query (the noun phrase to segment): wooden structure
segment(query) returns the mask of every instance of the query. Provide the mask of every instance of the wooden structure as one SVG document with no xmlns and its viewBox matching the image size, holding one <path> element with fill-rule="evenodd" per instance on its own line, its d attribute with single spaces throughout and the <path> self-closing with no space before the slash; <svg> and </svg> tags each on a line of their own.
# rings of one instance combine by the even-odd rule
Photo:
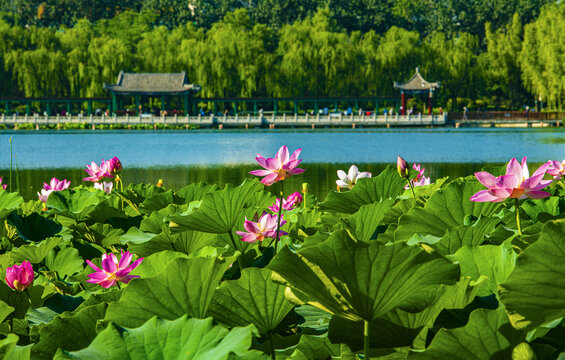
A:
<svg viewBox="0 0 565 360">
<path fill-rule="evenodd" d="M 394 88 L 401 90 L 401 114 L 404 115 L 406 111 L 406 106 L 405 93 L 414 94 L 428 94 L 428 114 L 431 115 L 432 111 L 432 103 L 433 93 L 436 89 L 440 87 L 440 82 L 430 82 L 424 79 L 420 73 L 418 68 L 416 68 L 415 73 L 409 81 L 402 83 L 394 81 Z"/>
<path fill-rule="evenodd" d="M 125 97 L 134 97 L 135 101 L 135 113 L 141 113 L 150 98 L 160 98 L 161 102 L 161 112 L 170 109 L 170 101 L 175 98 L 179 100 L 182 99 L 185 113 L 189 113 L 189 109 L 192 97 L 200 90 L 200 86 L 188 83 L 186 74 L 184 71 L 180 73 L 128 73 L 121 71 L 118 76 L 117 84 L 104 84 L 103 87 L 111 93 L 113 114 L 117 112 L 124 107 L 122 101 Z"/>
</svg>

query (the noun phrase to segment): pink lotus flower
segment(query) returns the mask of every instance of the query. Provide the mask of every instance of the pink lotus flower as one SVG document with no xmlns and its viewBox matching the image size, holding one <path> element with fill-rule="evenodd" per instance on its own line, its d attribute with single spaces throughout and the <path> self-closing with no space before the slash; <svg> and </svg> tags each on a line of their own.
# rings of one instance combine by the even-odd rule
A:
<svg viewBox="0 0 565 360">
<path fill-rule="evenodd" d="M 7 184 L 2 184 L 3 179 L 1 177 L 0 180 L 0 186 L 2 190 L 5 190 L 7 188 Z"/>
<path fill-rule="evenodd" d="M 6 269 L 6 275 L 5 280 L 8 286 L 13 289 L 18 291 L 22 291 L 31 286 L 32 286 L 34 279 L 34 272 L 32 266 L 29 261 L 25 261 L 20 265 L 15 265 Z"/>
<path fill-rule="evenodd" d="M 287 146 L 283 145 L 278 151 L 274 158 L 265 158 L 259 154 L 257 154 L 256 160 L 265 170 L 255 170 L 250 172 L 250 174 L 265 177 L 260 181 L 267 186 L 274 184 L 275 182 L 283 180 L 293 175 L 299 174 L 305 171 L 304 169 L 295 168 L 300 164 L 301 159 L 297 159 L 302 149 L 297 149 L 293 154 L 289 156 L 289 152 Z"/>
<path fill-rule="evenodd" d="M 295 192 L 287 197 L 287 199 L 283 199 L 283 210 L 288 211 L 292 210 L 296 206 L 301 203 L 303 199 L 301 194 L 299 192 Z M 277 198 L 274 204 L 267 208 L 269 209 L 275 213 L 279 213 L 280 200 L 281 199 Z"/>
<path fill-rule="evenodd" d="M 560 161 L 562 162 L 556 161 L 551 161 L 550 159 L 549 163 L 549 167 L 547 171 L 547 173 L 554 177 L 555 180 L 559 180 L 565 176 L 565 160 Z"/>
<path fill-rule="evenodd" d="M 524 157 L 521 164 L 513 157 L 507 165 L 506 174 L 498 177 L 496 177 L 487 172 L 478 172 L 474 174 L 481 183 L 489 189 L 479 191 L 470 198 L 471 201 L 482 202 L 501 202 L 509 198 L 526 199 L 524 198 L 540 199 L 550 196 L 551 194 L 540 190 L 551 184 L 552 180 L 542 180 L 550 164 L 546 163 L 539 167 L 530 178 L 525 156 Z"/>
<path fill-rule="evenodd" d="M 45 204 L 51 192 L 56 191 L 61 191 L 67 189 L 70 185 L 71 182 L 66 179 L 62 180 L 58 180 L 58 179 L 54 177 L 50 180 L 50 184 L 44 183 L 43 186 L 44 187 L 41 191 L 41 193 L 38 192 L 38 198 Z"/>
<path fill-rule="evenodd" d="M 132 253 L 122 251 L 120 261 L 118 262 L 117 256 L 111 253 L 102 255 L 102 269 L 99 268 L 90 261 L 86 260 L 87 264 L 96 271 L 88 275 L 89 279 L 86 282 L 100 284 L 103 288 L 108 288 L 114 285 L 118 282 L 129 283 L 134 278 L 140 277 L 135 275 L 127 275 L 142 262 L 143 258 L 140 258 L 130 265 L 133 255 Z"/>
<path fill-rule="evenodd" d="M 252 222 L 246 218 L 244 223 L 244 227 L 247 232 L 241 231 L 235 231 L 238 235 L 242 236 L 241 240 L 247 242 L 253 243 L 258 241 L 262 241 L 266 238 L 270 238 L 274 239 L 276 237 L 277 223 L 277 215 L 264 213 L 259 220 L 259 222 Z M 283 231 L 279 230 L 279 235 L 285 235 L 289 233 Z M 281 220 L 281 228 L 287 221 Z"/>
<path fill-rule="evenodd" d="M 372 174 L 369 172 L 359 172 L 359 171 L 356 165 L 351 165 L 347 174 L 342 170 L 337 170 L 337 174 L 340 180 L 336 180 L 336 183 L 339 188 L 343 188 L 352 189 L 355 184 L 359 178 L 371 178 Z"/>
<path fill-rule="evenodd" d="M 91 165 L 87 165 L 87 167 L 85 170 L 90 177 L 83 178 L 83 181 L 87 181 L 98 182 L 106 178 L 111 178 L 115 176 L 110 173 L 108 163 L 103 160 L 100 166 L 95 162 L 91 162 Z"/>
<path fill-rule="evenodd" d="M 119 174 L 123 169 L 123 167 L 118 157 L 114 157 L 109 160 L 105 162 L 107 166 L 107 170 L 112 174 Z M 104 163 L 104 159 L 103 162 Z"/>
<path fill-rule="evenodd" d="M 397 170 L 400 176 L 404 178 L 408 178 L 409 172 L 409 168 L 408 164 L 402 157 L 398 156 L 397 157 Z"/>
<path fill-rule="evenodd" d="M 96 183 L 94 184 L 94 188 L 101 190 L 109 194 L 111 193 L 113 186 L 113 182 L 104 182 L 102 183 Z"/>
<path fill-rule="evenodd" d="M 414 163 L 412 168 L 418 171 L 418 175 L 415 179 L 411 179 L 410 181 L 413 187 L 423 186 L 431 184 L 430 183 L 430 179 L 429 177 L 425 177 L 424 174 L 425 168 L 421 168 L 421 165 L 419 164 Z M 409 185 L 405 185 L 404 189 L 409 189 Z"/>
</svg>

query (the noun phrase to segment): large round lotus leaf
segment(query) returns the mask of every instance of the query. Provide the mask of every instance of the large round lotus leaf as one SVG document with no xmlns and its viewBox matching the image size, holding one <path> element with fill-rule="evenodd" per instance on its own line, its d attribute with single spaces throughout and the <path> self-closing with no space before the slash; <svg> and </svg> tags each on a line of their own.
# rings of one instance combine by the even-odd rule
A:
<svg viewBox="0 0 565 360">
<path fill-rule="evenodd" d="M 368 244 L 352 240 L 346 231 L 341 230 L 336 232 L 322 244 L 306 248 L 297 253 L 286 247 L 276 256 L 268 267 L 273 270 L 273 279 L 287 286 L 287 296 L 295 302 L 309 304 L 354 321 L 366 320 L 371 321 L 397 307 L 407 303 L 413 298 L 419 298 L 431 287 L 447 284 L 452 284 L 459 280 L 459 267 L 437 253 L 428 253 L 419 247 L 410 247 L 402 243 L 386 246 L 376 242 Z"/>
</svg>

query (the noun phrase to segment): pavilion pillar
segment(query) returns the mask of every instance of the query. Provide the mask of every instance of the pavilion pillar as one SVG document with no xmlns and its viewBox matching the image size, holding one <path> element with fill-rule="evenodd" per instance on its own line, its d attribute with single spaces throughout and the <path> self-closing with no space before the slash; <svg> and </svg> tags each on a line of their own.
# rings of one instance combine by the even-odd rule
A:
<svg viewBox="0 0 565 360">
<path fill-rule="evenodd" d="M 140 103 L 140 95 L 136 95 L 135 98 L 135 103 L 136 107 L 135 112 L 136 110 L 137 115 L 139 115 L 141 114 Z"/>
<path fill-rule="evenodd" d="M 30 101 L 26 101 L 26 113 L 27 115 L 31 115 L 31 106 Z"/>
<path fill-rule="evenodd" d="M 4 103 L 5 107 L 5 114 L 8 115 L 9 115 L 10 111 L 9 102 L 7 99 Z"/>
<path fill-rule="evenodd" d="M 298 112 L 297 100 L 295 100 L 294 103 L 294 114 L 297 114 Z"/>
<path fill-rule="evenodd" d="M 318 113 L 318 102 L 316 99 L 314 102 L 314 110 L 316 116 Z"/>
<path fill-rule="evenodd" d="M 431 89 L 430 89 L 428 101 L 428 115 L 432 115 L 432 95 L 433 93 Z"/>
<path fill-rule="evenodd" d="M 402 89 L 401 94 L 401 115 L 405 115 L 406 108 L 405 95 L 404 91 Z"/>
<path fill-rule="evenodd" d="M 257 116 L 257 103 L 254 99 L 253 101 L 253 106 L 254 116 Z"/>
<path fill-rule="evenodd" d="M 88 115 L 91 115 L 92 113 L 92 101 L 88 101 L 87 104 L 87 111 Z"/>
<path fill-rule="evenodd" d="M 184 95 L 184 107 L 185 115 L 188 116 L 189 114 L 189 104 L 188 95 L 186 92 Z"/>
<path fill-rule="evenodd" d="M 68 101 L 66 103 L 66 109 L 67 115 L 71 113 L 71 103 L 72 102 Z"/>
<path fill-rule="evenodd" d="M 233 103 L 234 115 L 237 115 L 238 110 L 237 107 L 237 103 L 235 100 Z"/>
<path fill-rule="evenodd" d="M 355 100 L 355 113 L 357 114 L 359 108 L 359 104 L 358 100 Z"/>
<path fill-rule="evenodd" d="M 164 112 L 166 109 L 166 100 L 164 95 L 161 95 L 161 112 Z"/>
<path fill-rule="evenodd" d="M 51 115 L 50 101 L 46 101 L 46 111 L 47 115 Z"/>
<path fill-rule="evenodd" d="M 278 114 L 278 104 L 277 100 L 274 100 L 274 113 L 276 117 Z"/>
<path fill-rule="evenodd" d="M 117 110 L 117 101 L 116 96 L 114 92 L 112 92 L 112 104 L 111 108 L 109 112 L 109 114 L 115 114 Z"/>
</svg>

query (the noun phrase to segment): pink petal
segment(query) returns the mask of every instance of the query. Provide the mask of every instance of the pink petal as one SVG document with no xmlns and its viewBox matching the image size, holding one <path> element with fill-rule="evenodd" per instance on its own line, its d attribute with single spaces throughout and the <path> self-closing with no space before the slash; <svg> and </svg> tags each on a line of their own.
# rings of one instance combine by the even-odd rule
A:
<svg viewBox="0 0 565 360">
<path fill-rule="evenodd" d="M 482 190 L 474 194 L 470 199 L 470 201 L 481 202 L 497 202 L 501 201 L 499 198 L 493 195 L 488 191 L 490 190 Z"/>
<path fill-rule="evenodd" d="M 516 176 L 512 175 L 504 175 L 497 178 L 497 182 L 496 187 L 499 188 L 508 188 L 512 189 L 517 188 L 520 184 L 520 182 L 521 178 L 517 178 Z"/>
<path fill-rule="evenodd" d="M 111 259 L 107 257 L 102 259 L 102 268 L 105 272 L 110 273 L 114 273 L 117 271 L 117 267 L 115 262 Z"/>
<path fill-rule="evenodd" d="M 553 181 L 554 180 L 542 180 L 538 183 L 539 184 L 531 189 L 532 190 L 539 190 L 544 188 L 550 185 Z"/>
<path fill-rule="evenodd" d="M 139 278 L 141 276 L 133 275 L 127 275 L 123 276 L 119 276 L 119 280 L 125 284 L 128 284 L 131 280 L 135 278 Z"/>
<path fill-rule="evenodd" d="M 490 189 L 496 187 L 496 180 L 498 179 L 491 174 L 487 172 L 476 172 L 475 175 L 477 179 L 481 184 Z"/>
<path fill-rule="evenodd" d="M 301 148 L 298 148 L 298 149 L 294 151 L 292 155 L 290 156 L 290 160 L 294 160 L 298 158 L 301 152 Z"/>
<path fill-rule="evenodd" d="M 99 268 L 89 260 L 86 260 L 86 262 L 91 268 L 97 272 L 101 272 L 102 270 Z"/>
<path fill-rule="evenodd" d="M 550 164 L 549 163 L 545 163 L 539 167 L 534 173 L 532 176 L 533 177 L 538 175 L 542 175 L 542 178 L 545 173 L 546 173 L 548 169 Z"/>
<path fill-rule="evenodd" d="M 278 151 L 275 157 L 281 164 L 284 164 L 289 161 L 289 154 L 288 147 L 285 145 L 283 145 Z"/>
<path fill-rule="evenodd" d="M 272 174 L 265 176 L 261 181 L 261 183 L 265 184 L 266 186 L 270 186 L 275 183 L 276 180 L 278 175 L 277 173 L 272 173 Z"/>
<path fill-rule="evenodd" d="M 272 158 L 268 158 L 267 160 L 266 158 L 266 168 L 270 170 L 274 170 L 276 171 L 280 169 L 281 167 L 281 162 L 277 159 Z"/>
<path fill-rule="evenodd" d="M 273 173 L 272 171 L 268 170 L 255 170 L 248 173 L 258 176 L 266 176 Z"/>
<path fill-rule="evenodd" d="M 118 266 L 118 270 L 125 269 L 130 263 L 133 257 L 133 254 L 129 252 L 124 252 L 126 253 L 122 253 Z"/>
<path fill-rule="evenodd" d="M 253 243 L 257 241 L 257 235 L 255 234 L 248 234 L 248 235 L 243 237 L 241 240 L 242 241 L 246 242 Z"/>
<path fill-rule="evenodd" d="M 305 169 L 296 168 L 289 171 L 292 175 L 294 175 L 300 174 L 306 171 Z"/>
<path fill-rule="evenodd" d="M 524 156 L 521 163 L 522 171 L 522 177 L 525 179 L 530 177 L 529 174 L 529 172 L 527 164 L 527 157 Z"/>
<path fill-rule="evenodd" d="M 260 230 L 260 228 L 258 224 L 254 222 L 250 221 L 246 219 L 244 223 L 244 228 L 250 233 L 252 233 L 257 234 Z"/>
<path fill-rule="evenodd" d="M 536 187 L 542 179 L 544 177 L 545 173 L 540 173 L 524 180 L 521 184 L 520 187 L 524 189 L 532 189 Z"/>
<path fill-rule="evenodd" d="M 507 165 L 506 173 L 507 177 L 509 175 L 514 175 L 516 179 L 522 179 L 523 177 L 522 168 L 521 166 L 515 158 L 512 158 Z"/>
<path fill-rule="evenodd" d="M 512 194 L 513 190 L 514 189 L 506 188 L 499 188 L 497 189 L 492 189 L 490 190 L 491 194 L 498 198 L 502 201 L 509 197 Z"/>
<path fill-rule="evenodd" d="M 528 191 L 524 192 L 524 195 L 529 198 L 536 199 L 540 199 L 545 198 L 551 196 L 551 194 L 547 192 L 535 190 L 530 190 L 532 191 Z"/>
<path fill-rule="evenodd" d="M 87 275 L 89 278 L 98 282 L 106 280 L 110 277 L 109 275 L 103 272 L 96 272 Z"/>
</svg>

